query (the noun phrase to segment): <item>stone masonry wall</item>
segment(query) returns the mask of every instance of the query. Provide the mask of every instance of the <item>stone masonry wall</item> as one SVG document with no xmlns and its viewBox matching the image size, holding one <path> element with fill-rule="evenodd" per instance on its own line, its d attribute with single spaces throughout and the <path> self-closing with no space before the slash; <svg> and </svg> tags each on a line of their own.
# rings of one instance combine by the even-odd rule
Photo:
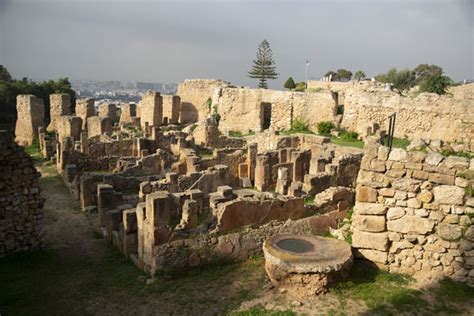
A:
<svg viewBox="0 0 474 316">
<path fill-rule="evenodd" d="M 48 131 L 52 131 L 57 130 L 58 119 L 63 116 L 71 115 L 71 99 L 69 94 L 52 94 L 49 96 L 50 100 L 50 123 L 47 128 Z"/>
<path fill-rule="evenodd" d="M 401 149 L 394 149 L 388 154 L 388 148 L 370 140 L 364 148 L 364 155 L 357 181 L 356 194 L 352 228 L 352 245 L 357 251 L 357 255 L 386 266 L 389 270 L 412 274 L 420 274 L 430 277 L 439 277 L 446 276 L 474 284 L 474 228 L 471 224 L 474 212 L 474 199 L 466 188 L 473 185 L 474 160 L 455 156 L 444 157 L 437 153 L 407 152 Z"/>
<path fill-rule="evenodd" d="M 307 123 L 312 131 L 316 131 L 316 124 L 321 121 L 335 121 L 337 104 L 333 94 L 329 91 L 325 91 L 317 93 L 309 93 L 282 91 L 261 89 L 239 88 L 226 87 L 222 88 L 220 92 L 215 94 L 211 104 L 217 107 L 218 112 L 221 116 L 219 127 L 223 132 L 233 130 L 245 132 L 250 130 L 255 131 L 259 131 L 263 128 L 264 116 L 263 104 L 271 104 L 271 119 L 270 126 L 274 129 L 278 129 L 289 130 L 294 119 L 299 119 Z"/>
<path fill-rule="evenodd" d="M 228 86 L 229 83 L 221 80 L 211 79 L 194 79 L 190 80 L 186 80 L 179 84 L 177 94 L 181 98 L 180 115 L 180 123 L 190 123 L 199 121 L 204 119 L 209 115 L 211 110 L 208 105 L 207 100 L 211 98 L 217 88 Z"/>
<path fill-rule="evenodd" d="M 40 175 L 35 168 L 33 159 L 24 152 L 24 149 L 11 140 L 9 134 L 5 131 L 0 131 L 0 257 L 6 254 L 23 250 L 35 249 L 39 248 L 42 244 L 43 235 L 41 229 L 42 209 L 44 200 L 41 196 L 38 180 Z"/>
</svg>

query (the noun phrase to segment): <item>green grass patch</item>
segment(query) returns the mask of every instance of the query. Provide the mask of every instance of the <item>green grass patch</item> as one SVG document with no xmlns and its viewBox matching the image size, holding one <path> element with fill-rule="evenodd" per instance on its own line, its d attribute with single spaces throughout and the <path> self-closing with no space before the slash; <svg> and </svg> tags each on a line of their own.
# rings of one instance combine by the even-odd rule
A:
<svg viewBox="0 0 474 316">
<path fill-rule="evenodd" d="M 346 306 L 345 298 L 363 301 L 370 310 L 369 314 L 374 313 L 374 314 L 393 315 L 403 312 L 409 312 L 422 311 L 428 308 L 429 304 L 421 298 L 423 292 L 418 290 L 412 289 L 407 287 L 413 282 L 412 278 L 406 275 L 391 273 L 385 271 L 379 270 L 375 267 L 365 263 L 359 262 L 352 269 L 348 281 L 341 283 L 335 288 L 330 291 L 338 297 L 341 306 Z M 392 313 L 393 310 L 398 313 Z"/>
<path fill-rule="evenodd" d="M 442 149 L 440 153 L 442 155 L 446 157 L 451 156 L 463 157 L 464 158 L 470 159 L 474 158 L 474 154 L 468 153 L 470 152 L 461 151 L 457 151 Z"/>
<path fill-rule="evenodd" d="M 332 136 L 330 138 L 331 142 L 337 145 L 341 146 L 354 147 L 362 149 L 364 146 L 364 142 L 356 139 L 344 138 Z"/>
<path fill-rule="evenodd" d="M 410 144 L 410 140 L 407 139 L 394 137 L 392 143 L 392 148 L 399 148 L 406 149 Z M 387 146 L 388 146 L 388 138 L 387 136 L 384 140 L 384 145 Z"/>
<path fill-rule="evenodd" d="M 314 196 L 308 196 L 304 198 L 304 205 L 310 205 L 314 203 Z"/>
<path fill-rule="evenodd" d="M 40 148 L 39 143 L 37 139 L 35 139 L 32 145 L 25 147 L 25 152 L 33 158 L 35 162 L 39 162 L 43 161 L 43 159 Z"/>
<path fill-rule="evenodd" d="M 269 310 L 265 309 L 262 305 L 257 305 L 247 310 L 234 312 L 229 315 L 234 316 L 295 316 L 298 315 L 294 312 L 290 310 L 280 311 Z"/>
</svg>

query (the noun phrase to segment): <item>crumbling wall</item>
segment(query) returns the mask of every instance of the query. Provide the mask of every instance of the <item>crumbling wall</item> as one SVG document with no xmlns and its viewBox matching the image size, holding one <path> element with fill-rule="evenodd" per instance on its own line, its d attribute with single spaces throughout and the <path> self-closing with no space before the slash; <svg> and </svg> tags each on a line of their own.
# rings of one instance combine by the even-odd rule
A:
<svg viewBox="0 0 474 316">
<path fill-rule="evenodd" d="M 82 119 L 82 129 L 86 129 L 87 127 L 87 119 L 90 117 L 95 115 L 94 100 L 95 99 L 86 98 L 88 99 L 80 99 L 76 101 L 76 105 L 75 112 L 76 110 L 76 115 Z"/>
<path fill-rule="evenodd" d="M 43 100 L 32 95 L 17 95 L 17 118 L 15 130 L 15 134 L 16 136 L 15 141 L 21 145 L 27 146 L 32 144 L 35 139 L 38 139 L 38 128 L 44 126 L 44 116 L 45 112 L 44 107 Z"/>
<path fill-rule="evenodd" d="M 409 152 L 399 149 L 394 149 L 389 153 L 388 148 L 371 141 L 366 144 L 361 169 L 358 176 L 352 230 L 352 246 L 357 249 L 358 256 L 385 265 L 389 270 L 411 274 L 421 274 L 432 277 L 447 276 L 463 281 L 474 283 L 474 229 L 471 225 L 474 212 L 474 198 L 467 193 L 473 191 L 465 188 L 473 185 L 472 174 L 474 167 L 474 160 L 454 156 L 444 157 L 437 153 Z"/>
<path fill-rule="evenodd" d="M 402 138 L 440 139 L 449 142 L 462 142 L 474 144 L 474 113 L 473 109 L 474 97 L 472 93 L 461 94 L 460 89 L 455 89 L 457 97 L 450 95 L 440 95 L 428 93 L 422 93 L 415 97 L 406 97 L 392 91 L 387 91 L 378 85 L 373 85 L 366 88 L 351 88 L 346 90 L 342 127 L 363 134 L 369 124 L 378 123 L 383 129 L 388 130 L 388 116 L 394 113 L 397 114 L 395 126 L 395 136 Z M 474 89 L 474 84 L 470 84 L 471 89 Z"/>
<path fill-rule="evenodd" d="M 6 254 L 18 251 L 25 250 L 36 249 L 42 246 L 43 236 L 41 228 L 42 211 L 44 200 L 41 196 L 38 180 L 40 173 L 35 169 L 33 159 L 25 153 L 23 149 L 11 140 L 9 134 L 5 131 L 0 131 L 0 257 Z"/>
<path fill-rule="evenodd" d="M 181 98 L 180 113 L 180 123 L 190 123 L 202 120 L 208 117 L 212 110 L 212 105 L 208 103 L 208 99 L 212 99 L 213 95 L 218 88 L 227 87 L 229 83 L 221 80 L 211 79 L 193 79 L 187 80 L 179 84 L 177 94 Z"/>
<path fill-rule="evenodd" d="M 316 131 L 316 124 L 321 121 L 335 121 L 337 105 L 335 99 L 330 91 L 325 91 L 317 93 L 308 93 L 258 89 L 226 87 L 220 90 L 220 93 L 216 93 L 211 105 L 218 107 L 216 108 L 221 117 L 219 128 L 225 132 L 232 130 L 244 132 L 253 131 L 259 131 L 269 126 L 274 129 L 289 130 L 293 122 L 298 119 L 308 124 L 311 130 Z M 268 114 L 271 118 L 270 122 L 266 122 Z"/>
</svg>

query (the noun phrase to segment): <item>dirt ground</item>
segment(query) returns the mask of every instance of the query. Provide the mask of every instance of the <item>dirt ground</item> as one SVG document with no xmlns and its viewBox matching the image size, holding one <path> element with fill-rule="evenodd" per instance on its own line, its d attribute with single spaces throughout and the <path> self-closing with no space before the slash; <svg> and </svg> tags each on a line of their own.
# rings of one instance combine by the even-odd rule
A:
<svg viewBox="0 0 474 316">
<path fill-rule="evenodd" d="M 272 288 L 265 275 L 263 258 L 253 258 L 243 263 L 207 267 L 176 274 L 164 274 L 151 279 L 140 271 L 97 233 L 93 226 L 94 215 L 81 212 L 77 201 L 73 200 L 61 179 L 50 164 L 42 164 L 37 167 L 42 174 L 40 183 L 46 202 L 44 207 L 46 240 L 46 250 L 15 254 L 0 260 L 0 315 L 185 315 L 354 315 L 358 314 L 375 315 L 397 315 L 470 314 L 474 309 L 474 292 L 461 285 L 457 292 L 440 294 L 433 288 L 406 278 L 371 270 L 363 266 L 358 266 L 350 280 L 339 288 L 327 294 L 310 298 L 295 297 Z M 440 305 L 439 300 L 447 300 Z M 453 284 L 446 284 L 451 289 Z"/>
</svg>

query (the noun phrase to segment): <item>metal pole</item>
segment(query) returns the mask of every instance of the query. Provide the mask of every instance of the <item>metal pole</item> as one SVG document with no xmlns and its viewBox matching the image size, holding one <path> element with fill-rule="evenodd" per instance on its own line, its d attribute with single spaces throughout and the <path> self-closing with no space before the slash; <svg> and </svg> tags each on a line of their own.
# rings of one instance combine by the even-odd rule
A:
<svg viewBox="0 0 474 316">
<path fill-rule="evenodd" d="M 305 89 L 307 89 L 307 81 L 309 64 L 309 60 L 306 61 L 305 77 Z"/>
</svg>

